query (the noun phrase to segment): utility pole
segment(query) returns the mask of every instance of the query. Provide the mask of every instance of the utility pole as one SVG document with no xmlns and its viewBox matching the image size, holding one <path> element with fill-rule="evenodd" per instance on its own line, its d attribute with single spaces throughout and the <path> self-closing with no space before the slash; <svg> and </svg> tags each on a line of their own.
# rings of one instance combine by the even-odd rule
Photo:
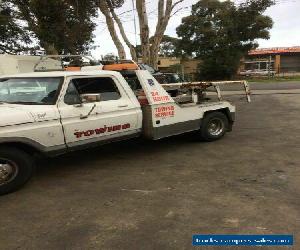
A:
<svg viewBox="0 0 300 250">
<path fill-rule="evenodd" d="M 135 5 L 134 0 L 132 0 L 132 6 L 133 18 L 134 24 L 135 38 L 135 46 L 137 46 L 137 29 L 136 20 L 135 9 Z"/>
</svg>

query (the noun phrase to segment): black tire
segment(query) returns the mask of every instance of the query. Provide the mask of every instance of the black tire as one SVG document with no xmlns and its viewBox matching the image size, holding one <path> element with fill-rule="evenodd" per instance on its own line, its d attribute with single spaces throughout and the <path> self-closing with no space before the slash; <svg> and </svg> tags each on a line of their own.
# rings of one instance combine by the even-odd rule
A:
<svg viewBox="0 0 300 250">
<path fill-rule="evenodd" d="M 205 115 L 202 121 L 200 131 L 200 138 L 205 141 L 214 141 L 219 139 L 223 137 L 228 130 L 229 124 L 228 118 L 225 114 L 221 112 L 215 111 L 216 112 L 212 112 Z"/>
<path fill-rule="evenodd" d="M 34 161 L 32 157 L 24 151 L 11 147 L 0 147 L 0 195 L 7 194 L 17 190 L 25 184 L 32 177 L 34 170 Z"/>
</svg>

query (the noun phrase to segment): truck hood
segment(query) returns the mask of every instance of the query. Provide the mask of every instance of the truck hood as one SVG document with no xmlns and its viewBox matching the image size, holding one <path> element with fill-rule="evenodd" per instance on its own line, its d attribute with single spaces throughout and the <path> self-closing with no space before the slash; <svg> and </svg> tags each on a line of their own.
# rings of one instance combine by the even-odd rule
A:
<svg viewBox="0 0 300 250">
<path fill-rule="evenodd" d="M 25 108 L 16 106 L 12 106 L 4 104 L 0 104 L 0 127 L 15 125 L 34 122 L 35 120 L 28 108 Z"/>
</svg>

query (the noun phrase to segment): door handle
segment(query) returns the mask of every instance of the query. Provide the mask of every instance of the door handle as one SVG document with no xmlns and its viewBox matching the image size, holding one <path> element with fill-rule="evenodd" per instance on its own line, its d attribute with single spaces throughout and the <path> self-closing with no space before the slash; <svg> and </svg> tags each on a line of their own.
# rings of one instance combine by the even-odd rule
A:
<svg viewBox="0 0 300 250">
<path fill-rule="evenodd" d="M 122 108 L 128 107 L 128 105 L 120 105 L 117 107 Z"/>
</svg>

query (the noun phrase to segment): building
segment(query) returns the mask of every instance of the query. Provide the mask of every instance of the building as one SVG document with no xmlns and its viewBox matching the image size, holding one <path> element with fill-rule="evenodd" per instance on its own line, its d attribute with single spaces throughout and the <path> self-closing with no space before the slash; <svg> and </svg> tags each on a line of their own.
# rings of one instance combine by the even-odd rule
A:
<svg viewBox="0 0 300 250">
<path fill-rule="evenodd" d="M 158 67 L 159 71 L 163 72 L 164 73 L 169 73 L 170 71 L 174 72 L 172 70 L 177 68 L 177 66 L 181 64 L 181 62 L 180 58 L 172 57 L 159 57 L 158 60 Z"/>
<path fill-rule="evenodd" d="M 186 76 L 190 76 L 190 78 L 193 78 L 189 80 L 195 80 L 197 77 L 199 73 L 199 65 L 201 62 L 201 60 L 197 59 L 182 59 L 181 61 L 181 65 L 182 63 L 184 69 L 184 73 Z"/>
<path fill-rule="evenodd" d="M 187 80 L 194 80 L 197 78 L 199 63 L 200 65 L 200 60 L 196 59 L 184 59 L 173 57 L 159 57 L 158 64 L 158 68 L 160 72 L 167 73 L 177 73 L 183 76 Z"/>
<path fill-rule="evenodd" d="M 35 69 L 38 70 L 44 70 L 48 68 L 54 69 L 57 70 L 61 70 L 62 68 L 61 62 L 50 58 L 45 61 L 41 62 L 41 57 L 39 56 L 17 55 L 13 55 L 1 54 L 0 57 L 0 75 L 5 75 L 23 73 L 33 72 L 38 63 L 39 66 Z"/>
<path fill-rule="evenodd" d="M 21 73 L 33 72 L 35 64 L 40 60 L 40 57 L 38 56 L 13 55 L 1 54 L 0 57 L 0 75 L 4 75 Z"/>
<path fill-rule="evenodd" d="M 242 60 L 242 64 L 240 70 L 240 75 L 255 75 L 255 74 L 259 75 L 280 74 L 300 74 L 300 45 L 295 47 L 284 47 L 270 48 L 258 49 L 249 51 L 248 55 Z"/>
</svg>

